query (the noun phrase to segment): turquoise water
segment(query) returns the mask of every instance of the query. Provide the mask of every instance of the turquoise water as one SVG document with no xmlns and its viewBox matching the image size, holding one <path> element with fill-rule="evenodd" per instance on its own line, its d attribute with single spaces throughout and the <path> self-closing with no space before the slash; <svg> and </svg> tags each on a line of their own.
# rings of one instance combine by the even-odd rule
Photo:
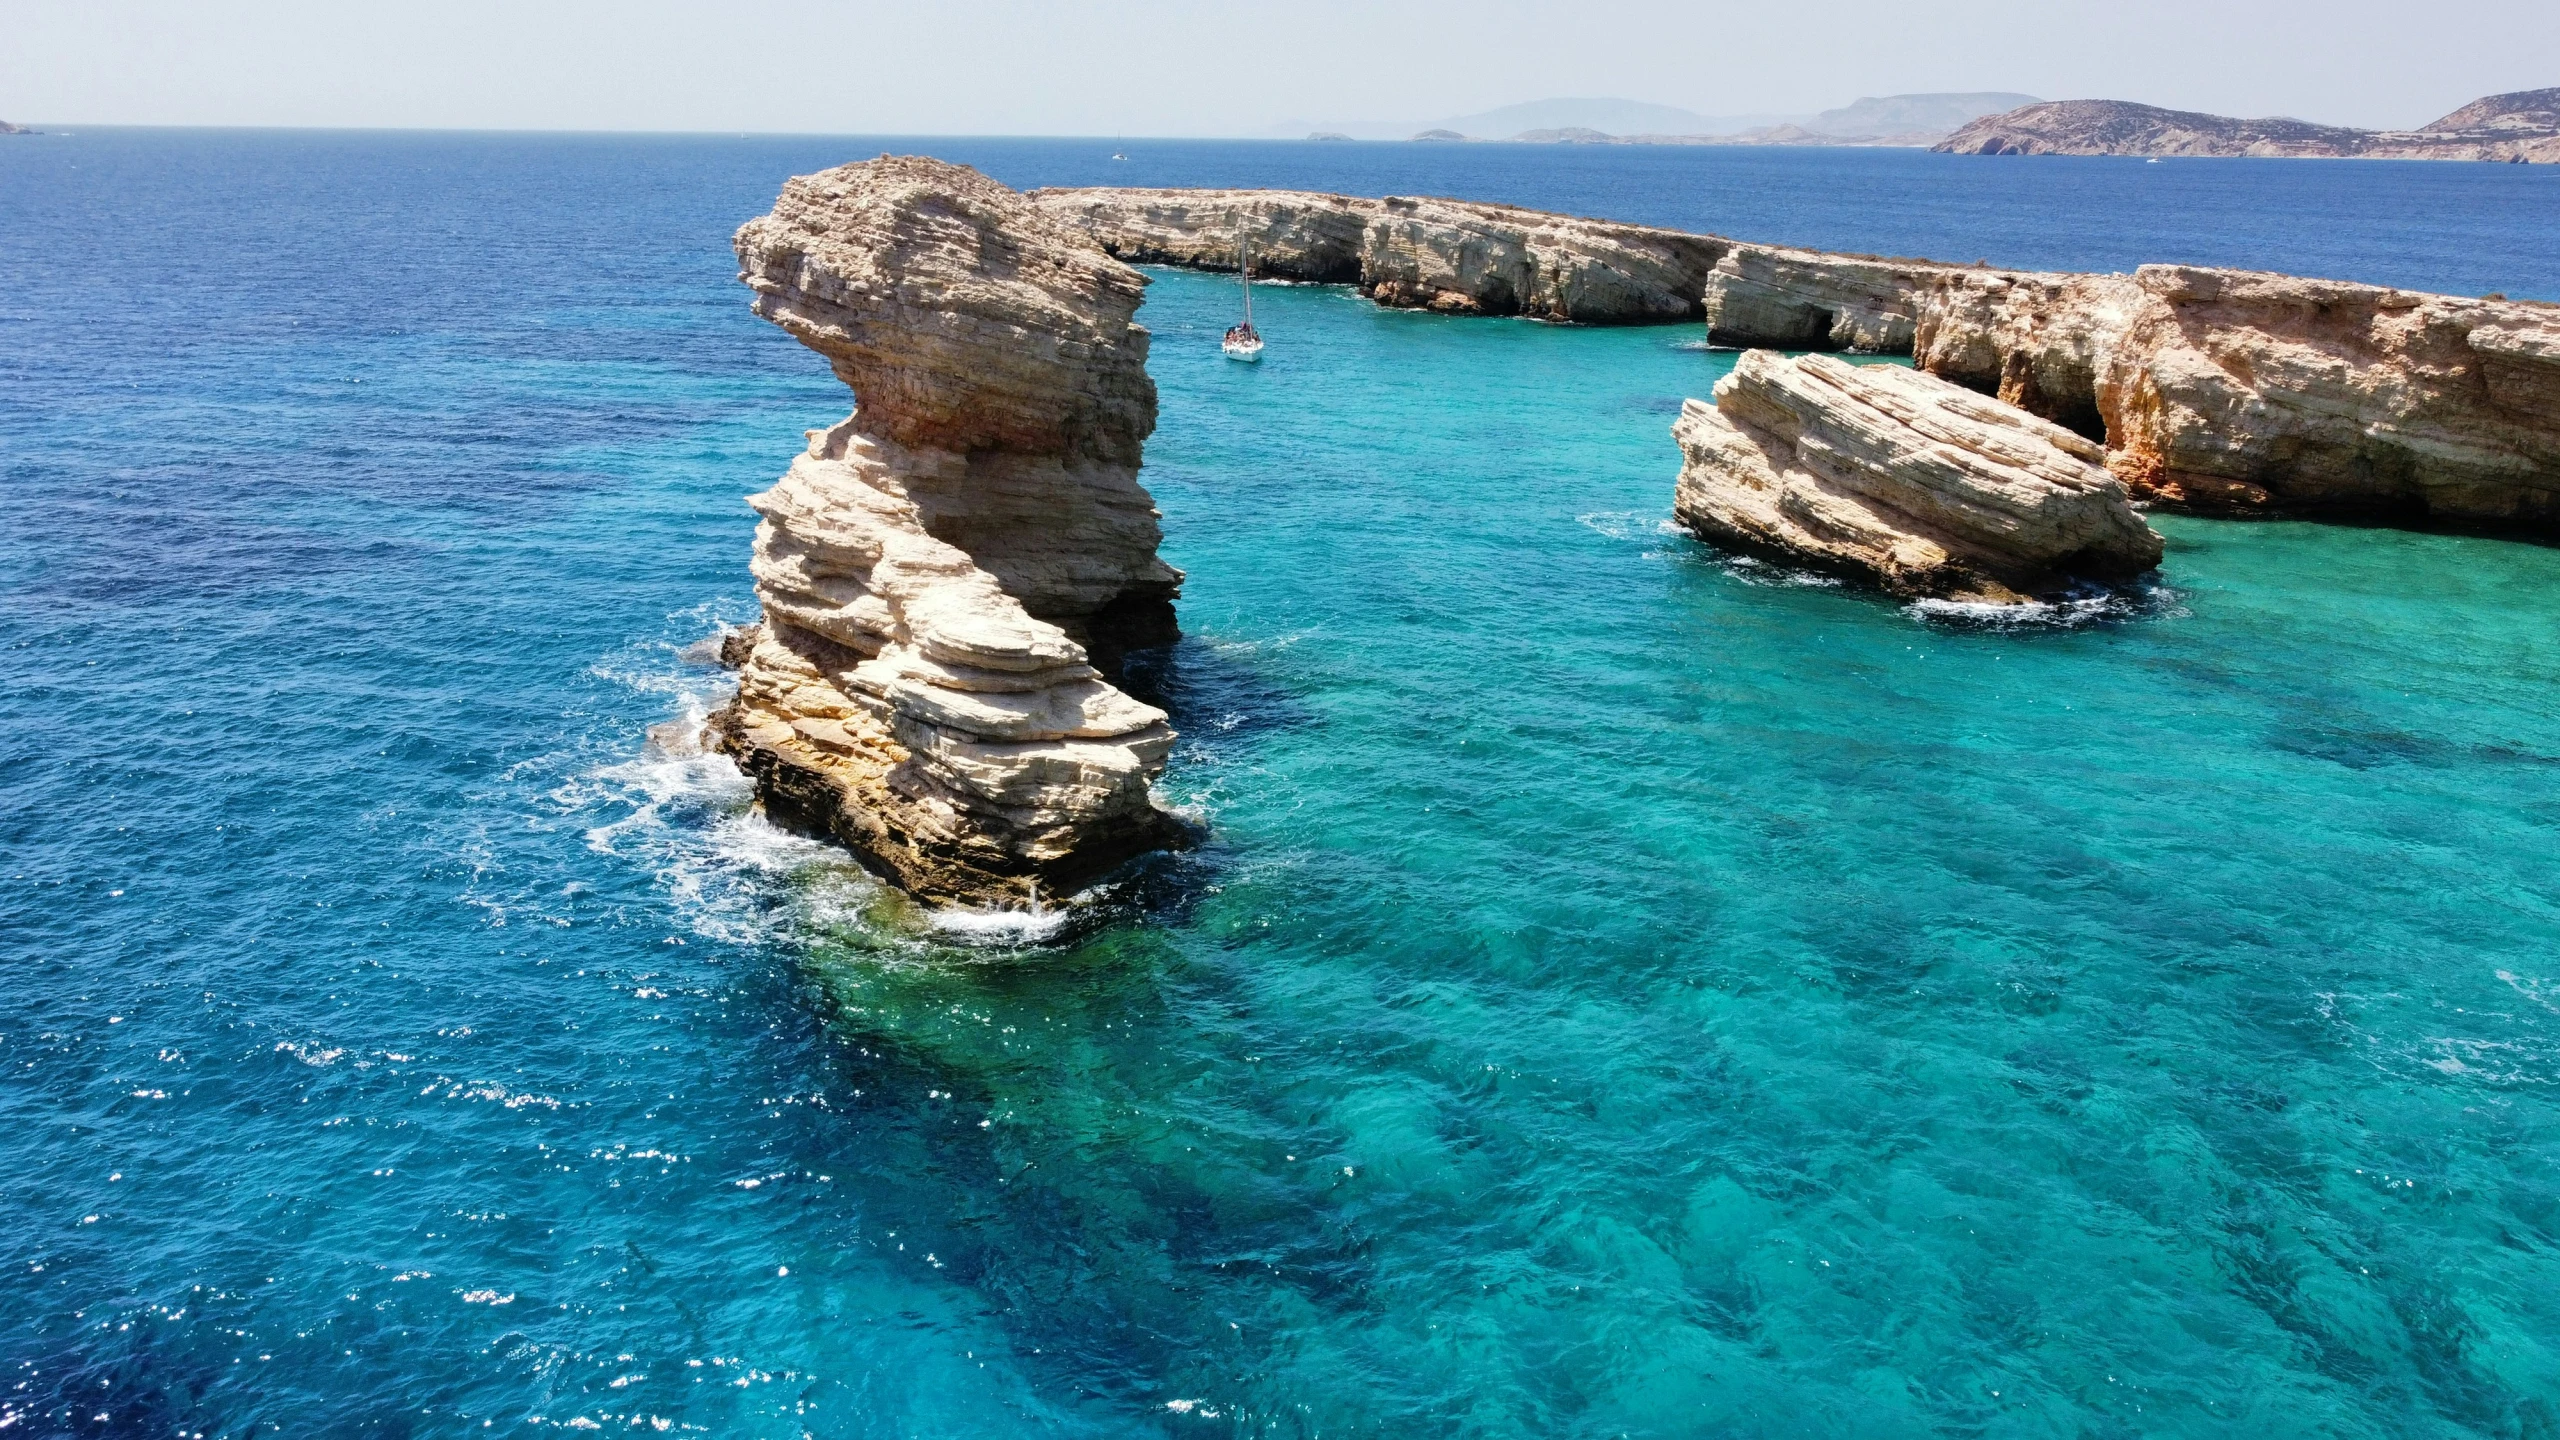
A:
<svg viewBox="0 0 2560 1440">
<path fill-rule="evenodd" d="M 2009 622 L 1910 608 L 1720 556 L 1667 530 L 1674 411 L 1731 363 L 1684 330 L 1598 331 L 1379 312 L 1338 289 L 1264 287 L 1265 364 L 1219 360 L 1231 285 L 1159 274 L 1146 306 L 1165 411 L 1148 455 L 1189 637 L 1146 669 L 1185 734 L 1164 788 L 1209 834 L 1048 933 L 925 926 L 825 848 L 764 827 L 732 770 L 652 744 L 719 698 L 696 642 L 749 611 L 741 505 L 844 400 L 815 359 L 745 315 L 719 243 L 806 156 L 777 149 L 749 167 L 649 144 L 178 153 L 139 142 L 81 175 L 20 170 L 1 240 L 0 880 L 0 1416 L 12 1433 L 441 1435 L 590 1429 L 758 1435 L 2502 1435 L 2560 1434 L 2560 550 L 2471 537 L 2174 519 L 2158 588 Z"/>
</svg>

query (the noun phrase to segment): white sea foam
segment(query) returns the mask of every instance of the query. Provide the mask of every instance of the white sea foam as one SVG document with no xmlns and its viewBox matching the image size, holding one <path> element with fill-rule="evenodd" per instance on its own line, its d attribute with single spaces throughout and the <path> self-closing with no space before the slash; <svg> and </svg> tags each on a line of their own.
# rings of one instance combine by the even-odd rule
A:
<svg viewBox="0 0 2560 1440">
<path fill-rule="evenodd" d="M 1032 946 L 1054 937 L 1068 922 L 1075 907 L 1073 902 L 1058 907 L 1036 906 L 1029 909 L 981 909 L 954 907 L 931 910 L 926 917 L 933 928 L 969 944 L 1014 947 Z"/>
<path fill-rule="evenodd" d="M 720 942 L 746 944 L 856 934 L 874 955 L 1025 948 L 1043 944 L 1061 933 L 1078 912 L 1106 897 L 1092 892 L 1024 909 L 932 908 L 905 902 L 833 844 L 788 831 L 768 821 L 756 804 L 753 783 L 730 758 L 706 747 L 706 721 L 729 694 L 725 677 L 706 669 L 700 642 L 656 649 L 657 669 L 628 653 L 591 672 L 644 693 L 675 695 L 674 715 L 649 729 L 639 752 L 595 766 L 558 785 L 549 797 L 569 816 L 593 817 L 583 833 L 588 848 L 646 867 L 693 935 Z"/>
<path fill-rule="evenodd" d="M 1676 528 L 1658 512 L 1642 511 L 1586 512 L 1575 517 L 1578 523 L 1610 540 L 1651 539 Z"/>
<path fill-rule="evenodd" d="M 1758 586 L 1821 588 L 1840 588 L 1843 583 L 1838 577 L 1810 570 L 1776 564 L 1747 555 L 1723 554 L 1718 557 L 1719 564 L 1727 573 L 1747 584 Z"/>
<path fill-rule="evenodd" d="M 1904 607 L 1905 613 L 1922 621 L 1960 628 L 1999 631 L 2075 627 L 2143 616 L 2181 614 L 2174 591 L 2163 585 L 2147 584 L 2129 587 L 2092 587 L 2059 599 L 2010 604 L 1936 599 L 1915 600 Z"/>
</svg>

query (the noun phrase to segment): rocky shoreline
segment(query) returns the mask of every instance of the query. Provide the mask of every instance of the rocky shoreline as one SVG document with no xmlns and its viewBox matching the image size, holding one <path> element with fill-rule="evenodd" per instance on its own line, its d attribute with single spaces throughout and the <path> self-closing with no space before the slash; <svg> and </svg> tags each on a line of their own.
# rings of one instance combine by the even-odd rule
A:
<svg viewBox="0 0 2560 1440">
<path fill-rule="evenodd" d="M 735 240 L 754 310 L 824 357 L 859 400 L 761 495 L 753 568 L 763 619 L 724 646 L 740 689 L 710 727 L 778 820 L 836 838 L 891 881 L 929 900 L 1014 906 L 1066 894 L 1183 833 L 1150 794 L 1175 738 L 1165 714 L 1110 683 L 1123 651 L 1173 640 L 1180 574 L 1158 558 L 1159 517 L 1136 475 L 1157 413 L 1135 261 L 1231 271 L 1243 236 L 1265 275 L 1355 286 L 1385 306 L 1602 324 L 1702 323 L 1711 342 L 1748 349 L 1729 376 L 1680 414 L 1676 518 L 1709 541 L 1853 577 L 1897 595 L 2007 604 L 2142 574 L 2163 554 L 2139 504 L 2215 513 L 2296 513 L 2560 534 L 2560 306 L 2443 296 L 2253 272 L 2151 265 L 2130 276 L 2051 274 L 1801 250 L 1470 202 L 1268 191 L 1052 190 L 1020 195 L 962 166 L 888 157 L 795 179 Z M 1905 367 L 1779 351 L 1908 355 Z"/>
<path fill-rule="evenodd" d="M 1241 240 L 1249 241 L 1258 277 L 1350 285 L 1381 305 L 1456 315 L 1509 316 L 1598 326 L 1708 322 L 1711 343 L 1907 353 L 1918 323 L 1917 299 L 1938 276 L 1964 267 L 1926 260 L 1826 253 L 1668 229 L 1458 200 L 1391 196 L 1377 199 L 1300 191 L 1067 188 L 1029 191 L 1032 201 L 1127 263 L 1233 272 Z"/>
<path fill-rule="evenodd" d="M 1276 277 L 1354 284 L 1383 305 L 1602 324 L 1699 323 L 1717 346 L 1912 356 L 1919 367 L 2101 442 L 2108 465 L 2138 501 L 2207 513 L 2290 513 L 2560 534 L 2560 305 L 2433 295 L 2351 283 L 2187 266 L 2144 266 L 2133 276 L 2024 272 L 1925 260 L 1830 253 L 1456 201 L 1358 198 L 1298 192 L 1080 189 L 1035 192 L 1035 201 L 1124 260 L 1231 271 L 1240 231 Z"/>
</svg>

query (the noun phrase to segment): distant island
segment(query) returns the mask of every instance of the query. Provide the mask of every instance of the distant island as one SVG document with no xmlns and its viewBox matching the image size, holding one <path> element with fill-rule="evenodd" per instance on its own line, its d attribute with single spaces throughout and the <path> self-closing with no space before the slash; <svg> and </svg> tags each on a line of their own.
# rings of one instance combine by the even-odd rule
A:
<svg viewBox="0 0 2560 1440">
<path fill-rule="evenodd" d="M 1581 144 L 1933 146 L 1972 120 L 2035 103 L 2038 97 L 2008 92 L 1961 92 L 1868 97 L 1818 114 L 1709 116 L 1669 106 L 1619 99 L 1548 99 L 1423 124 L 1380 122 L 1289 122 L 1274 133 L 1324 139 Z"/>
<path fill-rule="evenodd" d="M 2518 163 L 2560 163 L 2560 87 L 2484 97 L 2414 131 L 2379 131 L 2324 125 L 2288 118 L 2241 119 L 2105 99 L 2038 103 L 1974 120 L 1931 148 L 1944 153 L 1983 155 L 2111 155 L 2157 157 L 2270 157 L 2458 160 Z"/>
<path fill-rule="evenodd" d="M 0 135 L 27 135 L 40 134 L 41 132 L 32 130 L 0 120 Z"/>
</svg>

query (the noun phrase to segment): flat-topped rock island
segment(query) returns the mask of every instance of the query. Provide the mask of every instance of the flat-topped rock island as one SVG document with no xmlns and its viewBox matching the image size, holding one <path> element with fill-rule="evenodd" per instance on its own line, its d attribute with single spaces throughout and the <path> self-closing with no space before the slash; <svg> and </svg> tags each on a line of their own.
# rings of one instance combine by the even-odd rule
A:
<svg viewBox="0 0 2560 1440">
<path fill-rule="evenodd" d="M 2560 532 L 2560 305 L 2425 294 L 2379 286 L 2194 266 L 2144 266 L 2134 275 L 2079 275 L 1818 251 L 1458 201 L 1360 198 L 1289 191 L 1074 189 L 1036 192 L 1034 201 L 1126 261 L 1233 270 L 1239 236 L 1250 238 L 1258 274 L 1354 285 L 1384 305 L 1597 324 L 1701 323 L 1713 345 L 1909 356 L 1923 369 L 2062 425 L 2103 446 L 2104 462 L 2137 501 L 2212 514 L 2286 513 L 2546 534 Z"/>
</svg>

